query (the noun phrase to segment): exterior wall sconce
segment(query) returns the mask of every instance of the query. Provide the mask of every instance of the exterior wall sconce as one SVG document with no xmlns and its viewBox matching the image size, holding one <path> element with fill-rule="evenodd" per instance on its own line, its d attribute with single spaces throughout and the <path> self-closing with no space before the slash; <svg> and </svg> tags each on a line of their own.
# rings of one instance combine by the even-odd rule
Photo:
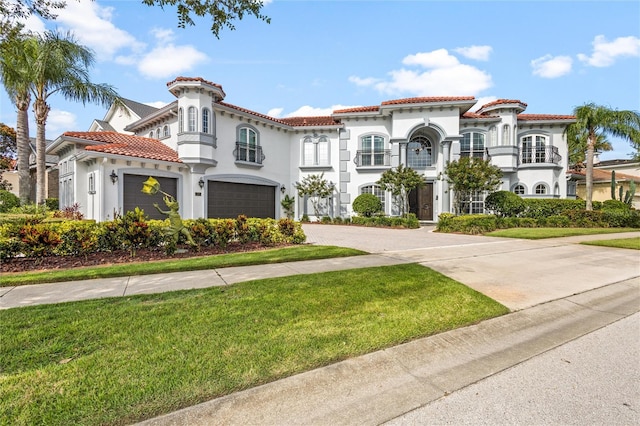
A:
<svg viewBox="0 0 640 426">
<path fill-rule="evenodd" d="M 439 172 L 437 176 L 437 180 L 442 181 L 443 179 L 443 173 L 441 172 Z"/>
<path fill-rule="evenodd" d="M 280 190 L 283 195 L 286 191 L 286 189 L 285 185 L 281 185 L 281 186 Z"/>
<path fill-rule="evenodd" d="M 109 176 L 113 184 L 117 184 L 116 183 L 118 180 L 118 176 L 113 169 L 111 173 Z"/>
<path fill-rule="evenodd" d="M 205 184 L 205 183 L 202 177 L 201 177 L 198 182 L 199 187 L 202 189 L 203 189 L 203 188 Z"/>
</svg>

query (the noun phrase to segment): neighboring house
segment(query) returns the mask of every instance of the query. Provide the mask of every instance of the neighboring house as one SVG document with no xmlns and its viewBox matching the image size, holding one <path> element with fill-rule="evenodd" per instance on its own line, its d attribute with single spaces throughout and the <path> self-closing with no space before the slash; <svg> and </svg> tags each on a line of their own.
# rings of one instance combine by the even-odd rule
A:
<svg viewBox="0 0 640 426">
<path fill-rule="evenodd" d="M 222 86 L 200 78 L 178 77 L 166 85 L 177 100 L 161 108 L 148 107 L 126 100 L 126 112 L 113 106 L 103 119 L 94 121 L 89 132 L 66 132 L 55 140 L 47 152 L 59 156 L 61 207 L 77 202 L 87 218 L 105 220 L 139 206 L 151 217 L 162 217 L 151 204 L 159 199 L 141 194 L 142 182 L 150 175 L 159 180 L 164 191 L 176 197 L 184 218 L 249 216 L 279 218 L 285 216 L 279 201 L 285 194 L 296 195 L 295 184 L 307 175 L 324 173 L 324 178 L 335 184 L 335 193 L 324 205 L 322 215 L 347 217 L 353 214 L 351 203 L 361 193 L 372 193 L 379 197 L 388 216 L 400 213 L 390 193 L 381 190 L 375 183 L 383 172 L 402 163 L 424 175 L 426 185 L 410 195 L 410 208 L 422 221 L 435 221 L 440 213 L 452 211 L 452 195 L 443 176 L 447 162 L 466 156 L 488 158 L 504 172 L 502 189 L 513 191 L 524 197 L 566 197 L 567 146 L 563 133 L 566 126 L 575 121 L 574 116 L 523 114 L 528 105 L 517 100 L 500 100 L 484 105 L 475 113 L 468 112 L 477 102 L 474 97 L 420 97 L 386 101 L 379 105 L 338 110 L 328 116 L 275 118 L 226 103 Z M 296 197 L 296 218 L 314 213 L 307 200 Z M 483 212 L 483 194 L 477 194 L 471 208 L 473 212 Z"/>
<path fill-rule="evenodd" d="M 59 180 L 57 164 L 58 164 L 58 156 L 48 154 L 45 158 L 46 169 L 45 176 L 45 184 L 47 188 L 46 193 L 47 198 L 58 198 L 59 194 L 59 188 L 58 184 Z M 29 146 L 30 147 L 29 164 L 29 173 L 31 188 L 29 199 L 34 203 L 36 199 L 37 184 L 36 165 L 36 143 L 35 138 L 31 138 Z M 17 162 L 14 162 L 11 170 L 8 170 L 3 173 L 3 178 L 7 180 L 12 186 L 10 191 L 17 196 L 19 195 L 19 177 L 17 167 Z M 50 140 L 46 140 L 47 148 L 54 142 Z"/>
<path fill-rule="evenodd" d="M 637 188 L 640 186 L 640 173 L 633 175 L 638 172 L 639 163 L 628 160 L 610 160 L 601 162 L 594 166 L 593 179 L 592 200 L 601 202 L 612 199 L 611 194 L 611 189 L 612 171 L 615 170 L 616 189 L 615 194 L 616 199 L 619 199 L 619 187 L 623 186 L 623 196 L 630 187 L 631 181 L 635 181 Z M 568 174 L 569 176 L 568 187 L 574 189 L 576 198 L 582 199 L 586 199 L 586 167 L 580 167 L 582 168 L 569 170 Z M 632 207 L 640 210 L 640 189 L 638 188 L 632 200 Z M 618 171 L 624 170 L 625 174 Z"/>
</svg>

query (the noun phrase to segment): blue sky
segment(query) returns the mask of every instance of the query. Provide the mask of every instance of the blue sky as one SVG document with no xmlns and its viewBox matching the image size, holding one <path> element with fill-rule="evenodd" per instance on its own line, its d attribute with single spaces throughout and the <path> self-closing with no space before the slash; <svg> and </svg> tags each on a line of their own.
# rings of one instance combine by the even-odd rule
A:
<svg viewBox="0 0 640 426">
<path fill-rule="evenodd" d="M 196 27 L 178 28 L 175 9 L 143 6 L 138 0 L 68 0 L 68 5 L 52 23 L 30 18 L 28 27 L 35 30 L 57 29 L 73 31 L 80 42 L 95 51 L 96 63 L 91 72 L 93 82 L 113 84 L 123 97 L 158 106 L 174 101 L 165 84 L 178 76 L 202 77 L 224 86 L 227 102 L 275 117 L 329 114 L 333 109 L 364 105 L 377 105 L 386 100 L 417 96 L 475 96 L 479 101 L 476 107 L 499 98 L 518 99 L 528 104 L 527 113 L 570 114 L 574 107 L 589 101 L 619 109 L 640 110 L 640 1 L 368 1 L 332 1 L 276 0 L 266 2 L 262 12 L 271 18 L 270 25 L 249 16 L 235 23 L 236 31 L 223 30 L 218 40 L 211 34 L 209 19 L 198 19 Z M 46 136 L 52 140 L 66 130 L 86 131 L 94 118 L 103 119 L 106 109 L 101 106 L 74 104 L 54 96 Z M 15 126 L 15 111 L 3 90 L 0 94 L 0 122 Z M 631 151 L 629 143 L 613 139 L 615 151 L 603 154 L 602 159 L 626 158 Z"/>
</svg>

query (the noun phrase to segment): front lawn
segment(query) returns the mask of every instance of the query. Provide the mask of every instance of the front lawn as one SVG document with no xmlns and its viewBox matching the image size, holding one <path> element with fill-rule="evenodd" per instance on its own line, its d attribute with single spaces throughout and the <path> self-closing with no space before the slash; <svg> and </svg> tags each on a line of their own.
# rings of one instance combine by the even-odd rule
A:
<svg viewBox="0 0 640 426">
<path fill-rule="evenodd" d="M 640 250 L 640 237 L 636 237 L 634 238 L 614 239 L 583 242 L 580 244 L 590 245 L 620 248 Z"/>
<path fill-rule="evenodd" d="M 434 271 L 416 264 L 410 264 L 269 279 L 242 283 L 225 287 L 0 310 L 0 423 L 15 425 L 127 424 L 342 360 L 507 313 L 507 308 L 479 293 Z"/>
<path fill-rule="evenodd" d="M 487 236 L 528 239 L 540 239 L 588 235 L 617 233 L 630 232 L 635 232 L 640 231 L 638 228 L 509 228 L 486 233 Z"/>
<path fill-rule="evenodd" d="M 0 286 L 12 286 L 103 278 L 142 275 L 175 272 L 213 269 L 227 267 L 288 262 L 362 255 L 367 253 L 362 251 L 348 248 L 332 246 L 301 245 L 297 246 L 251 252 L 235 253 L 160 261 L 132 263 L 90 267 L 9 274 L 5 272 L 0 278 Z"/>
</svg>

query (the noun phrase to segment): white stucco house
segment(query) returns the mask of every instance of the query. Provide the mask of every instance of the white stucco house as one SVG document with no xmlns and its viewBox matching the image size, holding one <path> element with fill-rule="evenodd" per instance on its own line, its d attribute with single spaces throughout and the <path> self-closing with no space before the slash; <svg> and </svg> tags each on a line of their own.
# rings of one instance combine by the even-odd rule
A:
<svg viewBox="0 0 640 426">
<path fill-rule="evenodd" d="M 410 195 L 410 208 L 422 221 L 436 221 L 439 213 L 451 211 L 453 197 L 443 176 L 446 163 L 464 156 L 487 157 L 504 172 L 502 188 L 526 197 L 566 197 L 567 144 L 562 132 L 575 117 L 567 115 L 524 114 L 527 105 L 521 101 L 501 99 L 482 106 L 475 112 L 469 112 L 477 102 L 474 97 L 420 97 L 385 101 L 378 105 L 332 111 L 331 116 L 274 118 L 227 103 L 222 86 L 201 78 L 179 77 L 166 85 L 177 100 L 159 109 L 126 100 L 127 111 L 112 107 L 102 120 L 95 120 L 87 132 L 65 132 L 49 146 L 48 153 L 58 156 L 60 204 L 66 206 L 78 203 L 85 217 L 103 221 L 140 205 L 150 217 L 161 217 L 151 204 L 159 199 L 141 194 L 142 182 L 150 175 L 159 180 L 163 190 L 178 198 L 183 218 L 252 216 L 279 218 L 285 216 L 280 203 L 285 194 L 296 196 L 295 184 L 307 175 L 324 173 L 324 177 L 335 184 L 335 194 L 327 201 L 323 215 L 348 217 L 353 214 L 351 203 L 361 193 L 372 192 L 382 200 L 386 215 L 399 214 L 391 194 L 380 190 L 375 184 L 383 172 L 402 163 L 423 175 L 426 185 Z M 314 213 L 306 201 L 296 197 L 295 218 Z M 472 212 L 483 212 L 483 197 L 480 193 L 471 206 Z"/>
</svg>

